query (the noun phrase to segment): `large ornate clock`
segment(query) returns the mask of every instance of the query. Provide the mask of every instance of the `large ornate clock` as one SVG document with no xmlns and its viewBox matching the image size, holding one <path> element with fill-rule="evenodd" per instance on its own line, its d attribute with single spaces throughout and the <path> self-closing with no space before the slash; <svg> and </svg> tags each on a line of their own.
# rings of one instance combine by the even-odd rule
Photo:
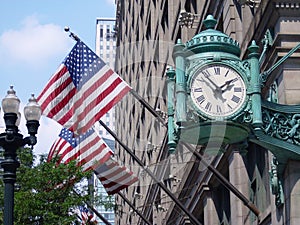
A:
<svg viewBox="0 0 300 225">
<path fill-rule="evenodd" d="M 241 110 L 245 104 L 246 96 L 246 86 L 244 81 L 242 77 L 236 70 L 229 66 L 224 64 L 218 63 L 213 63 L 202 67 L 195 72 L 191 79 L 190 86 L 190 96 L 194 106 L 197 111 L 201 114 L 209 118 L 214 119 L 227 119 L 231 117 Z"/>
<path fill-rule="evenodd" d="M 240 53 L 241 51 L 238 42 L 234 40 L 224 33 L 214 29 L 216 22 L 213 17 L 208 16 L 204 23 L 207 29 L 196 35 L 184 44 L 179 40 L 174 47 L 173 55 L 176 66 L 176 77 L 173 82 L 170 78 L 170 90 L 172 90 L 172 82 L 176 83 L 176 91 L 175 93 L 176 101 L 174 105 L 176 114 L 175 118 L 179 137 L 180 139 L 189 143 L 201 145 L 206 145 L 208 149 L 212 143 L 214 150 L 219 151 L 221 145 L 241 142 L 247 138 L 250 131 L 249 127 L 244 121 L 253 115 L 251 110 L 252 104 L 251 94 L 255 93 L 253 87 L 258 86 L 250 84 L 250 62 L 240 60 Z M 172 130 L 172 114 L 170 111 L 170 130 Z M 171 105 L 167 108 L 174 108 Z M 169 139 L 172 139 L 172 132 Z"/>
</svg>

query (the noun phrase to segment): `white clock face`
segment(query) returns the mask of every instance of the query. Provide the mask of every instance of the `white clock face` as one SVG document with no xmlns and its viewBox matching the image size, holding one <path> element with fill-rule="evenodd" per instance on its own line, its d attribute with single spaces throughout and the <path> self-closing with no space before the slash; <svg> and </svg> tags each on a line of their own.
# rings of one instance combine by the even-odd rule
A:
<svg viewBox="0 0 300 225">
<path fill-rule="evenodd" d="M 194 103 L 200 111 L 204 112 L 208 117 L 213 118 L 218 118 L 216 117 L 224 118 L 229 117 L 239 110 L 245 101 L 246 97 L 246 87 L 244 82 L 241 76 L 235 70 L 228 66 L 221 64 L 213 64 L 201 68 L 196 72 L 191 81 L 191 98 Z"/>
</svg>

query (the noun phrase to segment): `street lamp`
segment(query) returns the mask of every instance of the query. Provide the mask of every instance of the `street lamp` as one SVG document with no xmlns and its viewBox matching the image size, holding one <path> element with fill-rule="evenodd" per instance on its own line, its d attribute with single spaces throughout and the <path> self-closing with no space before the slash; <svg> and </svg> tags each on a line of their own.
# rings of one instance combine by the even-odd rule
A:
<svg viewBox="0 0 300 225">
<path fill-rule="evenodd" d="M 24 109 L 24 114 L 27 121 L 26 125 L 28 130 L 29 136 L 24 138 L 22 134 L 19 133 L 18 127 L 21 115 L 19 112 L 20 99 L 14 94 L 17 93 L 13 90 L 13 86 L 11 86 L 7 93 L 6 97 L 2 101 L 2 107 L 4 114 L 4 118 L 6 127 L 5 132 L 0 134 L 0 145 L 4 150 L 4 160 L 0 162 L 4 172 L 3 175 L 3 179 L 5 187 L 4 190 L 4 225 L 13 225 L 14 192 L 14 185 L 16 181 L 16 171 L 20 164 L 17 159 L 17 155 L 16 153 L 17 149 L 26 145 L 34 146 L 37 142 L 36 136 L 39 125 L 39 120 L 41 116 L 41 108 L 37 103 L 35 99 L 33 93 L 28 103 Z"/>
</svg>

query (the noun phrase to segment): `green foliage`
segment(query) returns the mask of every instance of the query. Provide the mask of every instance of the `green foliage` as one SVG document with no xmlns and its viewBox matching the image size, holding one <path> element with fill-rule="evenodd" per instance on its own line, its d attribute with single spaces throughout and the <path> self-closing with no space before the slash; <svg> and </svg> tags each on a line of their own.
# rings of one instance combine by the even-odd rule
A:
<svg viewBox="0 0 300 225">
<path fill-rule="evenodd" d="M 46 156 L 41 157 L 38 164 L 34 165 L 34 156 L 31 149 L 26 148 L 20 150 L 18 154 L 21 165 L 17 172 L 17 178 L 15 196 L 14 220 L 16 225 L 69 225 L 76 221 L 76 215 L 72 213 L 72 209 L 74 209 L 85 201 L 89 201 L 88 188 L 87 184 L 83 184 L 86 179 L 91 176 L 91 172 L 82 172 L 81 167 L 76 166 L 75 162 L 73 161 L 67 164 L 56 164 L 56 159 L 54 159 L 50 162 L 46 162 Z M 3 207 L 3 182 L 0 178 L 1 191 L 0 192 L 0 203 Z M 0 224 L 3 224 L 3 211 L 0 209 Z"/>
</svg>

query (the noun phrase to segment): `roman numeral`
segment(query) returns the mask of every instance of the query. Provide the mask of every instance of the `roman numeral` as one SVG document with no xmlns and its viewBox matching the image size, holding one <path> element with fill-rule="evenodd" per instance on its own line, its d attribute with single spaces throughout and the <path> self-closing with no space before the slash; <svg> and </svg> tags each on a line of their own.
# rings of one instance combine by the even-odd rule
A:
<svg viewBox="0 0 300 225">
<path fill-rule="evenodd" d="M 195 99 L 201 104 L 205 101 L 205 97 L 202 95 L 197 98 Z"/>
<path fill-rule="evenodd" d="M 235 87 L 234 90 L 234 92 L 242 92 L 242 88 L 240 87 Z"/>
<path fill-rule="evenodd" d="M 222 109 L 220 105 L 215 106 L 217 107 L 217 112 L 220 113 L 222 112 Z"/>
<path fill-rule="evenodd" d="M 195 87 L 194 92 L 202 92 L 202 88 L 196 88 Z"/>
<path fill-rule="evenodd" d="M 238 81 L 238 78 L 235 78 L 230 82 L 233 83 L 235 82 Z"/>
<path fill-rule="evenodd" d="M 214 67 L 215 76 L 216 75 L 220 75 L 220 67 Z"/>
<path fill-rule="evenodd" d="M 234 102 L 237 103 L 240 101 L 240 98 L 235 95 L 233 95 L 234 96 L 230 99 Z"/>
<path fill-rule="evenodd" d="M 205 71 L 202 71 L 202 73 L 205 77 L 209 77 L 210 75 L 208 71 L 207 70 L 203 70 Z"/>
<path fill-rule="evenodd" d="M 231 107 L 228 103 L 227 106 L 231 109 L 233 109 L 232 106 Z"/>
<path fill-rule="evenodd" d="M 227 76 L 229 72 L 229 71 L 228 69 L 225 75 L 226 78 Z"/>
<path fill-rule="evenodd" d="M 212 105 L 210 102 L 208 102 L 205 107 L 206 110 L 211 111 Z"/>
</svg>

